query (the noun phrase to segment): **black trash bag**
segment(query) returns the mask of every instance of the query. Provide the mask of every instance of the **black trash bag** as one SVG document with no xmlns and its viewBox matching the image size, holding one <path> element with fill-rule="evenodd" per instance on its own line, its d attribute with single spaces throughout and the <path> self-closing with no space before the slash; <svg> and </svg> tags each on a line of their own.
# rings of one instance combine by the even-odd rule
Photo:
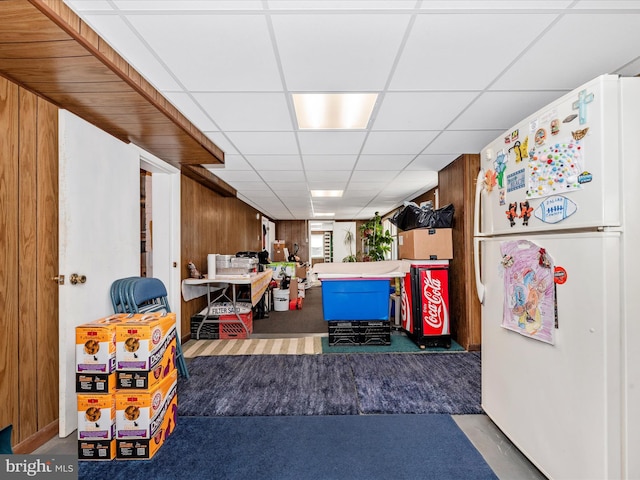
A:
<svg viewBox="0 0 640 480">
<path fill-rule="evenodd" d="M 418 228 L 452 228 L 454 212 L 454 206 L 449 204 L 439 209 L 424 209 L 410 204 L 395 214 L 389 221 L 401 230 L 406 231 Z"/>
</svg>

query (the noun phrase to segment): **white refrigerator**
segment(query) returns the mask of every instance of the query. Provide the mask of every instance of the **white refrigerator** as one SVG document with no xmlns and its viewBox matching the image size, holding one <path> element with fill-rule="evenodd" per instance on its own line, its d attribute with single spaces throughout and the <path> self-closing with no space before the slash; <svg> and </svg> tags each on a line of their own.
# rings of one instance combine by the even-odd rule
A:
<svg viewBox="0 0 640 480">
<path fill-rule="evenodd" d="M 490 418 L 547 477 L 557 479 L 599 479 L 640 478 L 640 315 L 634 308 L 640 301 L 640 148 L 640 79 L 603 75 L 582 86 L 524 119 L 482 150 L 475 205 L 475 259 L 477 291 L 482 305 L 482 407 Z"/>
</svg>

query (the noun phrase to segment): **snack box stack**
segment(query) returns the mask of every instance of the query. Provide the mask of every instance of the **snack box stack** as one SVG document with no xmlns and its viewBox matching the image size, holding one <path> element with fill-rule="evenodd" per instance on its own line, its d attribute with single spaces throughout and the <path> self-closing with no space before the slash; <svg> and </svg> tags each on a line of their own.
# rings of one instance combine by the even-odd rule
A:
<svg viewBox="0 0 640 480">
<path fill-rule="evenodd" d="M 78 403 L 78 458 L 82 460 L 151 459 L 175 427 L 177 415 L 177 372 L 176 365 L 177 343 L 176 318 L 174 313 L 153 313 L 143 314 L 119 314 L 76 327 L 76 388 Z"/>
<path fill-rule="evenodd" d="M 116 326 L 127 320 L 128 314 L 119 314 L 76 326 L 76 388 L 78 411 L 78 458 L 84 460 L 112 460 L 115 456 L 115 403 L 116 381 Z"/>
</svg>

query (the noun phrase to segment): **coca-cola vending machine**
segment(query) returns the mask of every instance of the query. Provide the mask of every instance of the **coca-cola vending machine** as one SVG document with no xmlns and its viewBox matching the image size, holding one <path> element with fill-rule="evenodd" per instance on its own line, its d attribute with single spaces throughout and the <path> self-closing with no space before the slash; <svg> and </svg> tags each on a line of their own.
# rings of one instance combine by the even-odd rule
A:
<svg viewBox="0 0 640 480">
<path fill-rule="evenodd" d="M 449 305 L 449 260 L 420 260 L 411 262 L 410 272 L 402 279 L 401 289 L 402 303 L 401 313 L 402 327 L 410 338 L 421 348 L 432 347 L 451 348 Z"/>
</svg>

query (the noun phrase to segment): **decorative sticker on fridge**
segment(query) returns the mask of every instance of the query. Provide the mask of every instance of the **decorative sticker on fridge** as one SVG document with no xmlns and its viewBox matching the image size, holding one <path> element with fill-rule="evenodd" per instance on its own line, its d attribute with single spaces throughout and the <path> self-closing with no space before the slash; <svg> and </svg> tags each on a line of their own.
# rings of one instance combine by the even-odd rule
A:
<svg viewBox="0 0 640 480">
<path fill-rule="evenodd" d="M 557 223 L 569 217 L 577 211 L 577 205 L 573 201 L 566 197 L 559 195 L 555 195 L 547 198 L 541 202 L 534 212 L 535 217 L 546 223 L 551 224 Z"/>
<path fill-rule="evenodd" d="M 556 317 L 555 302 L 554 266 L 550 255 L 542 248 L 528 240 L 501 242 L 502 265 L 505 271 L 504 277 L 504 302 L 502 327 L 514 331 L 531 338 L 548 343 L 553 344 Z"/>
<path fill-rule="evenodd" d="M 538 198 L 577 190 L 582 188 L 582 184 L 579 180 L 581 174 L 585 171 L 583 157 L 584 153 L 580 140 L 566 139 L 565 141 L 555 142 L 535 149 L 528 164 L 529 170 L 529 178 L 527 192 L 528 198 Z"/>
<path fill-rule="evenodd" d="M 496 156 L 494 163 L 497 181 L 499 188 L 504 188 L 504 173 L 507 167 L 507 156 L 502 149 Z"/>
</svg>

